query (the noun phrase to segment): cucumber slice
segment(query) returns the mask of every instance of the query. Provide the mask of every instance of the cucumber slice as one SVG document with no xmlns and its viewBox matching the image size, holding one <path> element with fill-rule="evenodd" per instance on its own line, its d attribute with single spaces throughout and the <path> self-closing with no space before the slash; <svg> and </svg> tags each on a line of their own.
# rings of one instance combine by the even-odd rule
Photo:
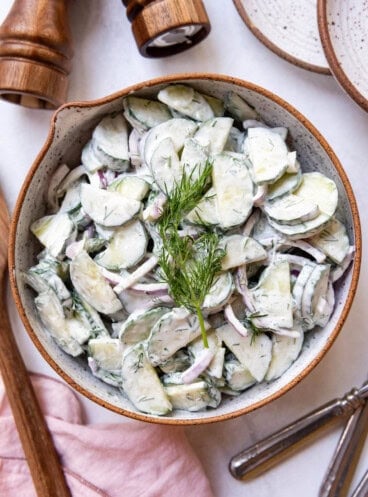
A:
<svg viewBox="0 0 368 497">
<path fill-rule="evenodd" d="M 204 381 L 197 381 L 190 384 L 169 385 L 164 387 L 166 393 L 174 409 L 186 410 L 192 412 L 196 412 L 204 409 L 208 406 L 215 407 L 218 405 L 218 400 L 213 398 L 215 397 L 213 393 L 214 387 L 210 388 L 208 384 Z M 217 390 L 219 398 L 220 394 Z M 214 401 L 215 400 L 215 405 L 213 405 Z"/>
<path fill-rule="evenodd" d="M 272 338 L 272 357 L 270 365 L 265 378 L 267 382 L 280 377 L 291 365 L 296 360 L 300 353 L 303 344 L 304 336 L 303 332 L 300 328 L 300 336 L 296 338 L 292 338 L 287 336 L 282 336 L 274 334 Z"/>
<path fill-rule="evenodd" d="M 269 185 L 268 188 L 267 194 L 266 196 L 267 200 L 273 200 L 287 194 L 293 193 L 297 189 L 302 179 L 301 169 L 296 173 L 286 173 L 281 176 L 277 181 Z"/>
<path fill-rule="evenodd" d="M 122 309 L 122 305 L 112 289 L 106 280 L 102 275 L 99 267 L 89 256 L 85 251 L 81 251 L 71 262 L 70 267 L 70 277 L 73 285 L 79 294 L 93 307 L 99 312 L 106 314 L 112 314 Z"/>
<path fill-rule="evenodd" d="M 124 346 L 133 345 L 148 338 L 152 328 L 161 317 L 168 312 L 168 309 L 163 307 L 156 307 L 158 308 L 147 310 L 139 310 L 132 313 L 122 325 L 119 332 L 119 339 Z"/>
<path fill-rule="evenodd" d="M 254 182 L 258 184 L 273 183 L 281 177 L 285 172 L 288 166 L 288 150 L 286 144 L 278 134 L 267 128 L 260 127 L 258 128 L 250 128 L 246 139 L 244 143 L 244 147 L 252 165 L 252 173 Z"/>
<path fill-rule="evenodd" d="M 186 221 L 192 224 L 203 225 L 215 226 L 219 224 L 219 219 L 217 214 L 217 210 L 216 193 L 214 188 L 210 188 L 197 205 L 186 217 Z"/>
<path fill-rule="evenodd" d="M 217 214 L 221 227 L 225 229 L 242 224 L 247 218 L 252 210 L 253 202 L 253 184 L 245 162 L 235 157 L 225 154 L 221 154 L 214 156 L 212 176 L 214 189 L 216 194 Z"/>
<path fill-rule="evenodd" d="M 202 308 L 205 313 L 210 314 L 218 312 L 227 302 L 231 296 L 233 288 L 233 280 L 230 272 L 223 272 L 216 276 L 209 292 L 206 296 L 203 302 Z"/>
<path fill-rule="evenodd" d="M 218 118 L 214 118 L 204 122 L 199 128 L 194 137 L 201 145 L 208 148 L 211 154 L 216 154 L 221 153 L 224 149 L 230 133 L 233 123 L 233 119 L 226 117 L 220 117 Z"/>
<path fill-rule="evenodd" d="M 305 286 L 316 265 L 316 264 L 311 261 L 304 264 L 293 286 L 292 293 L 293 300 L 294 302 L 295 316 L 299 321 L 302 317 L 302 299 Z"/>
<path fill-rule="evenodd" d="M 42 323 L 61 349 L 68 354 L 75 357 L 83 353 L 83 350 L 77 340 L 71 336 L 64 313 L 62 306 L 55 293 L 52 289 L 41 293 L 35 298 L 34 302 Z"/>
<path fill-rule="evenodd" d="M 321 232 L 309 239 L 308 242 L 315 247 L 320 250 L 336 264 L 341 264 L 349 252 L 349 239 L 344 225 L 340 221 L 333 217 L 326 225 Z"/>
<path fill-rule="evenodd" d="M 323 213 L 331 218 L 334 214 L 336 210 L 338 201 L 338 193 L 336 185 L 333 180 L 318 172 L 312 172 L 303 174 L 301 183 L 297 190 L 295 190 L 294 195 L 315 202 L 318 206 L 321 213 Z"/>
<path fill-rule="evenodd" d="M 252 386 L 256 383 L 256 379 L 251 375 L 250 371 L 237 360 L 233 359 L 225 362 L 224 366 L 225 370 L 225 379 L 228 387 L 235 391 L 242 391 Z"/>
<path fill-rule="evenodd" d="M 316 218 L 320 212 L 318 205 L 314 202 L 302 197 L 293 194 L 289 194 L 278 199 L 264 204 L 264 211 L 270 218 L 281 224 L 288 224 L 290 225 L 299 224 Z"/>
<path fill-rule="evenodd" d="M 74 224 L 66 213 L 60 213 L 53 215 L 45 216 L 33 222 L 30 228 L 32 232 L 37 238 L 47 249 L 53 257 L 57 257 L 62 254 L 63 251 L 68 240 L 72 238 L 76 233 Z"/>
<path fill-rule="evenodd" d="M 194 138 L 189 138 L 184 141 L 184 146 L 181 157 L 181 166 L 186 173 L 188 177 L 189 175 L 194 182 L 199 176 L 208 159 L 208 148 L 201 145 Z"/>
<path fill-rule="evenodd" d="M 95 152 L 93 146 L 92 140 L 89 140 L 83 148 L 81 156 L 81 160 L 82 164 L 89 173 L 94 173 L 99 169 L 103 168 L 104 164 L 96 157 Z"/>
<path fill-rule="evenodd" d="M 203 94 L 204 97 L 209 104 L 213 112 L 215 117 L 223 117 L 225 109 L 224 110 L 224 105 L 223 101 L 215 97 L 209 95 Z"/>
<path fill-rule="evenodd" d="M 150 167 L 152 175 L 159 189 L 165 194 L 171 191 L 176 184 L 179 183 L 182 175 L 182 170 L 177 152 L 173 140 L 170 138 L 164 138 L 158 145 L 152 155 L 150 163 Z"/>
<path fill-rule="evenodd" d="M 156 366 L 165 362 L 177 351 L 199 336 L 201 333 L 199 323 L 197 318 L 184 308 L 175 308 L 163 316 L 154 326 L 148 339 L 147 351 L 148 357 L 152 365 Z M 209 327 L 208 322 L 205 325 L 208 330 Z"/>
<path fill-rule="evenodd" d="M 224 148 L 227 151 L 232 151 L 238 153 L 242 153 L 244 140 L 245 140 L 245 133 L 240 131 L 238 128 L 234 127 L 233 126 L 230 130 L 228 138 Z"/>
<path fill-rule="evenodd" d="M 292 304 L 292 300 L 290 284 L 290 270 L 289 263 L 285 261 L 281 261 L 270 265 L 264 270 L 256 287 L 250 290 L 251 295 L 254 303 L 256 313 L 260 315 L 259 319 L 256 317 L 252 318 L 253 325 L 276 330 L 279 328 L 292 328 L 293 324 Z"/>
<path fill-rule="evenodd" d="M 122 385 L 125 393 L 137 409 L 143 412 L 155 415 L 164 415 L 172 411 L 172 406 L 155 370 L 148 360 L 146 354 L 143 344 L 140 343 L 135 346 L 129 348 L 123 356 L 122 367 Z"/>
<path fill-rule="evenodd" d="M 106 328 L 100 316 L 96 310 L 90 305 L 79 295 L 74 290 L 72 297 L 73 304 L 72 306 L 74 314 L 82 321 L 88 326 L 90 333 L 90 338 L 105 337 L 109 337 L 109 333 Z"/>
<path fill-rule="evenodd" d="M 132 127 L 136 129 L 141 133 L 166 121 L 172 118 L 167 106 L 159 102 L 133 96 L 128 96 L 123 101 L 125 119 L 131 124 Z"/>
<path fill-rule="evenodd" d="M 95 129 L 92 136 L 92 147 L 94 148 L 95 154 L 99 159 L 103 158 L 104 165 L 105 165 L 114 170 L 125 170 L 129 165 L 128 140 L 128 130 L 127 123 L 122 114 L 117 114 L 115 115 L 109 115 L 102 119 Z M 100 150 L 102 153 L 102 158 L 97 154 Z"/>
<path fill-rule="evenodd" d="M 320 264 L 315 267 L 309 277 L 304 287 L 301 304 L 301 312 L 304 326 L 308 329 L 315 327 L 315 315 L 318 303 L 321 297 L 327 294 L 329 280 L 330 266 Z"/>
<path fill-rule="evenodd" d="M 179 383 L 182 383 L 181 377 L 180 373 L 187 369 L 190 365 L 190 359 L 188 354 L 184 350 L 180 350 L 172 356 L 164 363 L 159 366 L 161 371 L 165 373 L 170 376 L 180 374 L 180 379 Z"/>
<path fill-rule="evenodd" d="M 95 257 L 95 261 L 100 265 L 110 270 L 118 271 L 132 267 L 139 263 L 146 254 L 147 242 L 148 242 L 145 230 L 141 222 L 137 220 L 134 220 L 115 230 L 113 235 L 108 244 L 106 249 Z"/>
<path fill-rule="evenodd" d="M 243 235 L 235 234 L 236 235 L 225 236 L 220 240 L 219 247 L 224 249 L 226 253 L 221 263 L 223 270 L 231 269 L 245 264 L 262 260 L 266 258 L 267 254 L 263 247 L 256 241 L 252 238 Z"/>
<path fill-rule="evenodd" d="M 313 219 L 299 224 L 291 225 L 283 224 L 279 223 L 269 218 L 269 223 L 277 232 L 281 233 L 291 239 L 291 240 L 298 239 L 308 238 L 317 234 L 323 229 L 330 219 L 331 217 L 324 213 L 320 213 L 317 217 Z"/>
<path fill-rule="evenodd" d="M 225 97 L 225 108 L 236 120 L 241 122 L 245 120 L 254 119 L 258 119 L 258 115 L 254 108 L 253 108 L 238 95 L 234 92 L 228 92 Z"/>
<path fill-rule="evenodd" d="M 97 367 L 106 371 L 117 374 L 121 374 L 123 351 L 120 340 L 107 337 L 98 338 L 89 340 L 88 347 L 89 354 L 94 360 Z"/>
<path fill-rule="evenodd" d="M 315 325 L 322 327 L 326 326 L 330 318 L 334 308 L 335 302 L 335 297 L 333 285 L 330 278 L 328 285 L 327 291 L 325 295 L 321 295 L 317 302 L 314 315 L 314 319 Z"/>
<path fill-rule="evenodd" d="M 121 176 L 114 181 L 108 186 L 107 190 L 117 192 L 123 195 L 128 198 L 134 199 L 138 201 L 142 201 L 146 196 L 150 189 L 149 183 L 142 178 L 135 175 L 130 175 L 126 174 L 128 175 Z"/>
<path fill-rule="evenodd" d="M 248 336 L 241 336 L 230 324 L 226 324 L 216 329 L 216 333 L 243 366 L 247 368 L 252 376 L 259 382 L 263 380 L 267 372 L 271 360 L 272 346 L 272 342 L 265 333 L 254 335 L 250 332 Z"/>
<path fill-rule="evenodd" d="M 158 100 L 159 100 L 180 113 L 197 121 L 205 121 L 214 117 L 214 112 L 206 99 L 201 94 L 190 87 L 178 84 L 176 85 L 171 85 L 165 88 L 158 93 Z"/>
<path fill-rule="evenodd" d="M 334 214 L 337 207 L 338 197 L 338 193 L 336 185 L 333 181 L 322 174 L 317 172 L 303 174 L 300 186 L 294 191 L 294 195 L 305 200 L 311 201 L 316 203 L 320 211 L 319 215 L 313 219 L 299 224 L 294 225 L 282 224 L 270 219 L 270 223 L 274 228 L 292 239 L 303 238 L 308 238 L 317 234 L 322 230 Z"/>
<path fill-rule="evenodd" d="M 139 212 L 141 205 L 139 201 L 129 198 L 128 198 L 117 192 L 103 190 L 92 186 L 88 184 L 81 184 L 81 203 L 84 210 L 96 223 L 106 227 L 112 227 L 122 225 L 131 219 Z"/>
<path fill-rule="evenodd" d="M 144 143 L 144 151 L 143 153 L 144 159 L 147 165 L 151 165 L 151 159 L 154 152 L 160 142 L 167 138 L 171 138 L 174 144 L 174 148 L 177 153 L 182 149 L 186 138 L 193 136 L 196 130 L 198 125 L 194 122 L 188 119 L 178 118 L 173 118 L 154 127 L 147 133 Z"/>
</svg>

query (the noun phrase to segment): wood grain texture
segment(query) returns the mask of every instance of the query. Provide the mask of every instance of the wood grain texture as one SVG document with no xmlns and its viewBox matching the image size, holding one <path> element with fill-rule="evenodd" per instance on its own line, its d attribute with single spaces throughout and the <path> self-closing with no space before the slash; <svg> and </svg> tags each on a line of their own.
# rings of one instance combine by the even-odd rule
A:
<svg viewBox="0 0 368 497">
<path fill-rule="evenodd" d="M 29 377 L 12 332 L 6 305 L 7 259 L 8 231 L 8 212 L 3 195 L 0 192 L 0 306 L 0 370 L 21 442 L 25 453 L 38 497 L 71 497 L 60 463 L 44 418 L 37 400 Z"/>
<path fill-rule="evenodd" d="M 142 55 L 148 57 L 160 57 L 177 53 L 187 49 L 203 40 L 210 33 L 210 23 L 202 0 L 122 0 L 127 9 L 127 17 L 132 23 L 132 30 L 139 50 Z M 186 42 L 175 45 L 164 47 L 152 47 L 151 42 L 160 36 L 164 34 L 186 26 L 196 26 L 200 27 L 199 31 L 190 38 L 190 42 Z"/>
<path fill-rule="evenodd" d="M 16 0 L 0 29 L 0 96 L 9 101 L 30 107 L 49 108 L 55 108 L 65 102 L 67 96 L 68 76 L 71 68 L 72 50 L 71 36 L 68 21 L 66 0 Z"/>
</svg>

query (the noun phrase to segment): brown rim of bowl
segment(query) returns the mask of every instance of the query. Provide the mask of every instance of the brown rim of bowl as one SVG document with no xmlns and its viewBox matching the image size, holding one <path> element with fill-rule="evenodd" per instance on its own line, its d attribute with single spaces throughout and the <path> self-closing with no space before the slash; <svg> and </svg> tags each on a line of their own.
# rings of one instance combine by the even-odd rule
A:
<svg viewBox="0 0 368 497">
<path fill-rule="evenodd" d="M 242 0 L 232 0 L 239 14 L 247 26 L 250 30 L 266 47 L 279 56 L 290 63 L 307 70 L 313 72 L 326 75 L 331 75 L 331 72 L 329 68 L 309 63 L 304 60 L 291 55 L 287 52 L 283 50 L 269 39 L 263 33 L 253 22 L 244 8 Z"/>
<path fill-rule="evenodd" d="M 19 315 L 31 339 L 43 357 L 56 372 L 71 386 L 77 391 L 98 404 L 115 412 L 137 420 L 161 424 L 184 425 L 207 424 L 231 419 L 252 411 L 280 397 L 302 380 L 319 362 L 329 349 L 339 333 L 346 319 L 352 304 L 358 283 L 361 260 L 361 232 L 359 215 L 356 200 L 349 181 L 343 168 L 335 154 L 325 139 L 313 125 L 298 111 L 288 103 L 268 90 L 249 82 L 225 75 L 204 73 L 185 73 L 170 75 L 149 80 L 130 86 L 125 89 L 103 98 L 88 102 L 72 102 L 64 105 L 55 112 L 52 118 L 50 131 L 45 143 L 32 166 L 21 188 L 16 204 L 10 227 L 9 258 L 9 270 L 11 287 Z M 135 91 L 161 84 L 168 84 L 179 80 L 182 81 L 201 80 L 218 81 L 233 84 L 259 93 L 282 107 L 302 123 L 305 127 L 318 141 L 327 154 L 337 171 L 347 193 L 353 217 L 354 232 L 356 249 L 353 267 L 352 279 L 347 298 L 337 323 L 325 345 L 318 355 L 305 369 L 286 385 L 278 391 L 251 405 L 226 414 L 216 415 L 210 418 L 188 419 L 167 418 L 154 417 L 117 407 L 97 397 L 78 384 L 58 366 L 42 346 L 28 319 L 24 308 L 22 304 L 15 277 L 15 240 L 16 230 L 25 196 L 34 173 L 45 155 L 54 138 L 57 117 L 60 111 L 66 108 L 81 108 L 98 106 L 104 104 Z"/>
<path fill-rule="evenodd" d="M 333 75 L 343 89 L 356 103 L 366 111 L 368 111 L 368 99 L 361 94 L 353 84 L 346 74 L 338 60 L 332 43 L 328 26 L 327 13 L 327 0 L 318 0 L 317 6 L 318 18 L 318 24 L 320 36 L 323 48 L 328 62 Z"/>
</svg>

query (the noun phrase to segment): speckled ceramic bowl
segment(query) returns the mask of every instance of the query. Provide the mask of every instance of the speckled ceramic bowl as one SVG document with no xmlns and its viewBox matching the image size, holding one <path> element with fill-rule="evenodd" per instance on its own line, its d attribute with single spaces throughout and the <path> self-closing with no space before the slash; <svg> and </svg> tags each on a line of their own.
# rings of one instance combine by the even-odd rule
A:
<svg viewBox="0 0 368 497">
<path fill-rule="evenodd" d="M 18 199 L 11 228 L 10 251 L 10 272 L 12 289 L 21 318 L 32 340 L 45 359 L 71 386 L 97 403 L 116 412 L 138 419 L 152 422 L 172 424 L 193 424 L 220 421 L 244 414 L 270 402 L 289 390 L 305 377 L 319 362 L 330 347 L 340 331 L 350 309 L 357 285 L 361 256 L 361 239 L 359 219 L 356 203 L 350 184 L 343 169 L 335 155 L 324 139 L 311 123 L 290 105 L 270 92 L 253 84 L 226 76 L 206 74 L 186 74 L 165 77 L 137 84 L 110 96 L 93 102 L 70 103 L 60 108 L 53 117 L 49 137 L 28 174 Z M 136 411 L 130 402 L 114 388 L 98 380 L 90 373 L 86 361 L 68 356 L 58 347 L 42 326 L 35 310 L 32 291 L 24 286 L 18 274 L 33 264 L 40 247 L 28 228 L 34 220 L 45 214 L 44 194 L 53 171 L 63 162 L 75 166 L 79 165 L 81 149 L 89 138 L 94 127 L 105 114 L 121 110 L 124 97 L 133 92 L 139 96 L 153 97 L 164 86 L 175 81 L 189 84 L 201 91 L 222 98 L 228 90 L 236 91 L 254 107 L 268 124 L 287 127 L 304 171 L 319 170 L 335 181 L 339 191 L 339 210 L 346 223 L 351 241 L 356 247 L 355 261 L 343 279 L 336 285 L 336 307 L 329 323 L 324 329 L 308 332 L 300 358 L 278 379 L 270 383 L 262 383 L 234 398 L 225 398 L 218 408 L 196 413 L 177 411 L 168 417 L 149 416 Z"/>
</svg>

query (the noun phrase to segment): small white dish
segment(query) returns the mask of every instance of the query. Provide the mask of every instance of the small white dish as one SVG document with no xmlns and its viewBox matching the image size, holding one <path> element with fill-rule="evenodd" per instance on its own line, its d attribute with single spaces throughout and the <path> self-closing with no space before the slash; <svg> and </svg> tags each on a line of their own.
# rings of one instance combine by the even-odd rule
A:
<svg viewBox="0 0 368 497">
<path fill-rule="evenodd" d="M 259 40 L 275 53 L 293 64 L 317 73 L 331 74 L 323 51 L 318 32 L 317 13 L 317 0 L 233 0 L 240 15 L 248 27 Z"/>
<path fill-rule="evenodd" d="M 364 0 L 318 0 L 318 21 L 321 40 L 332 72 L 336 79 L 353 100 L 365 110 L 368 111 L 368 2 Z"/>
</svg>

